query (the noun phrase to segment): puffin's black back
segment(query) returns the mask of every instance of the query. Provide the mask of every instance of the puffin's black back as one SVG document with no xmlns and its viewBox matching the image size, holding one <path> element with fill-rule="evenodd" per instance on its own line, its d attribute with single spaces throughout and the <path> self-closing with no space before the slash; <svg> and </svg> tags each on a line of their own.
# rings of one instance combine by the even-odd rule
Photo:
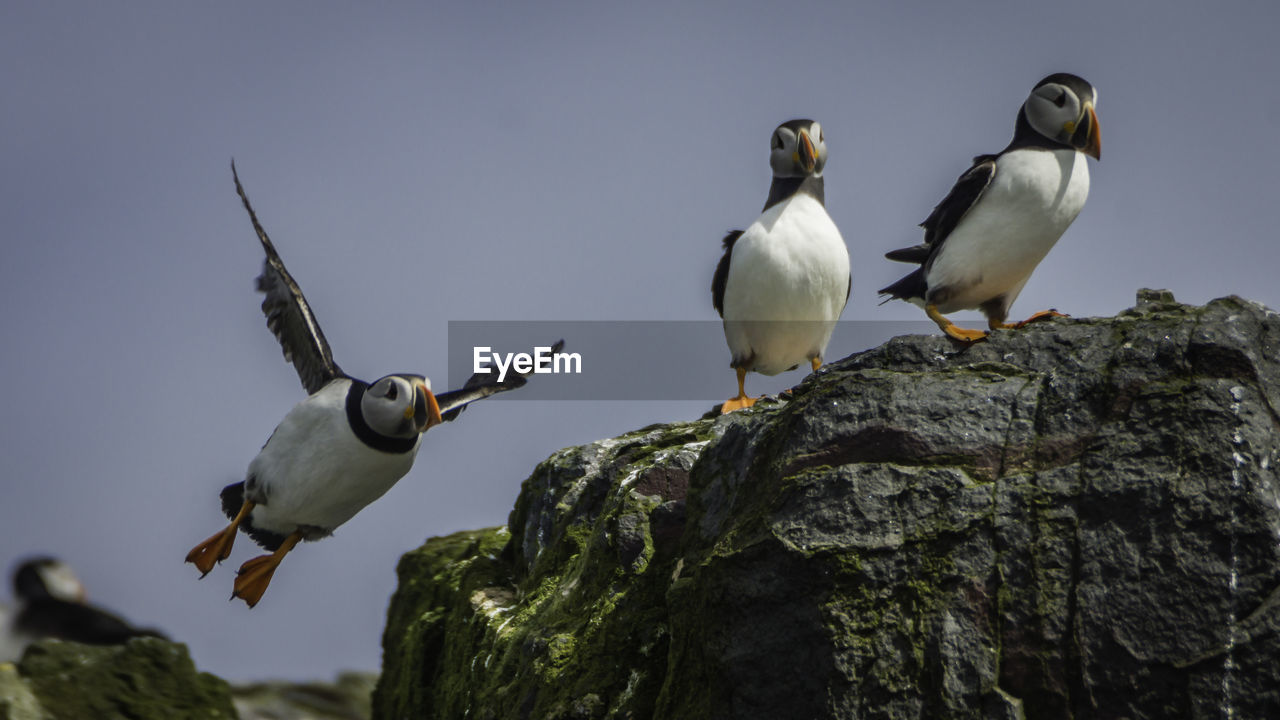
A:
<svg viewBox="0 0 1280 720">
<path fill-rule="evenodd" d="M 103 645 L 120 644 L 134 637 L 147 636 L 165 638 L 163 634 L 155 630 L 134 628 L 118 616 L 92 606 L 49 597 L 45 597 L 29 602 L 14 620 L 14 627 L 24 634 L 42 638 L 53 638 L 86 644 Z"/>
</svg>

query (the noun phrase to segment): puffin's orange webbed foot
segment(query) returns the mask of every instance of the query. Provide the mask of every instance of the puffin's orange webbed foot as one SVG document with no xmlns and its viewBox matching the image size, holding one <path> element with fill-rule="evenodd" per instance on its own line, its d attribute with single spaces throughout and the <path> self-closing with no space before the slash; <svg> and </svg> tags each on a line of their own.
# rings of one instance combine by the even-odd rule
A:
<svg viewBox="0 0 1280 720">
<path fill-rule="evenodd" d="M 736 370 L 738 385 L 738 395 L 722 404 L 721 409 L 721 415 L 737 410 L 753 406 L 758 399 L 746 396 L 744 385 L 747 370 L 739 366 Z"/>
<path fill-rule="evenodd" d="M 253 508 L 255 503 L 246 500 L 237 515 L 227 527 L 196 546 L 185 556 L 185 561 L 193 563 L 201 572 L 203 577 L 209 573 L 217 563 L 229 557 L 239 525 Z"/>
<path fill-rule="evenodd" d="M 1057 317 L 1068 317 L 1070 316 L 1059 312 L 1054 309 L 1038 312 L 1026 319 L 1022 321 L 1014 323 L 1008 323 L 1001 321 L 989 321 L 989 325 L 992 330 L 1001 329 L 1019 329 L 1029 324 Z"/>
<path fill-rule="evenodd" d="M 721 413 L 724 414 L 737 410 L 751 407 L 757 402 L 758 398 L 754 398 L 743 395 L 739 395 L 724 402 L 721 407 Z"/>
<path fill-rule="evenodd" d="M 1070 317 L 1069 315 L 1059 312 L 1054 309 L 1038 312 L 1022 321 L 1014 324 L 1012 327 L 1017 328 L 1021 328 L 1031 323 L 1037 322 L 1057 317 Z"/>
<path fill-rule="evenodd" d="M 925 308 L 928 317 L 936 323 L 943 332 L 953 339 L 968 344 L 972 344 L 986 339 L 989 334 L 988 331 L 962 328 L 958 327 L 940 313 L 935 304 L 928 304 Z"/>
<path fill-rule="evenodd" d="M 283 558 L 301 539 L 300 532 L 294 532 L 288 536 L 272 554 L 255 557 L 245 562 L 238 571 L 234 584 L 232 598 L 241 598 L 251 609 L 258 603 L 268 587 L 273 575 Z"/>
<path fill-rule="evenodd" d="M 941 329 L 949 336 L 956 340 L 967 344 L 971 344 L 986 340 L 989 334 L 986 330 L 962 328 L 952 325 Z"/>
</svg>

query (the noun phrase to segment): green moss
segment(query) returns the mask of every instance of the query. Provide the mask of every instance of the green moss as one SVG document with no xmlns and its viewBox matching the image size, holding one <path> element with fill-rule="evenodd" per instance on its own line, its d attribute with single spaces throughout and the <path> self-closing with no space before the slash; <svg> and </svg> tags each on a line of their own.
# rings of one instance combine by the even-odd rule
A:
<svg viewBox="0 0 1280 720">
<path fill-rule="evenodd" d="M 184 646 L 153 638 L 137 638 L 124 645 L 100 647 L 45 640 L 28 648 L 17 668 L 47 716 L 54 718 L 87 718 L 143 720 L 222 720 L 236 717 L 227 683 L 212 675 L 197 671 Z"/>
<path fill-rule="evenodd" d="M 488 611 L 473 614 L 471 607 L 473 592 L 490 587 L 504 587 L 507 574 L 498 558 L 510 537 L 505 528 L 491 528 L 431 539 L 421 548 L 403 556 L 397 568 L 399 584 L 388 611 L 388 620 L 383 639 L 383 673 L 374 692 L 374 713 L 386 717 L 403 717 L 412 708 L 424 707 L 434 692 L 465 692 L 466 676 L 440 674 L 441 665 L 456 663 L 459 652 L 453 643 L 445 641 L 452 631 L 470 635 L 459 627 L 461 616 L 484 618 L 496 613 L 497 605 L 492 603 L 487 609 L 481 600 L 475 609 Z M 443 686 L 426 686 L 423 678 L 436 678 Z"/>
<path fill-rule="evenodd" d="M 525 538 L 524 519 L 538 502 L 552 509 L 554 522 L 539 526 L 537 548 L 498 547 L 512 536 L 500 529 L 437 538 L 401 559 L 401 586 L 393 599 L 384 636 L 384 676 L 375 695 L 375 718 L 423 717 L 426 707 L 438 718 L 595 717 L 604 715 L 648 717 L 663 674 L 652 669 L 664 661 L 669 634 L 663 599 L 675 559 L 655 560 L 656 549 L 648 519 L 664 498 L 631 492 L 622 482 L 631 475 L 668 462 L 684 447 L 699 445 L 714 434 L 711 420 L 634 432 L 599 446 L 560 451 L 539 466 L 527 481 L 512 517 L 515 537 Z M 618 562 L 624 528 L 634 556 L 629 564 Z M 603 468 L 604 476 L 591 476 L 592 468 Z"/>
</svg>

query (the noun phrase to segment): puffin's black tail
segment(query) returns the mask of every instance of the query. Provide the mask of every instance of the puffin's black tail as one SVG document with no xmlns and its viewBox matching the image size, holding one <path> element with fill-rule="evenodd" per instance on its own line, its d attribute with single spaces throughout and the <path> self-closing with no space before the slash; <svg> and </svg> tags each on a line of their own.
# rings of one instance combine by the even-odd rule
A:
<svg viewBox="0 0 1280 720">
<path fill-rule="evenodd" d="M 244 484 L 243 481 L 226 486 L 220 493 L 220 497 L 224 514 L 230 519 L 234 519 L 243 505 L 243 488 Z"/>
<path fill-rule="evenodd" d="M 915 299 L 925 299 L 927 288 L 923 266 L 910 273 L 894 283 L 878 291 L 879 294 L 890 296 L 886 299 L 902 299 L 906 300 Z"/>
<path fill-rule="evenodd" d="M 223 512 L 229 519 L 234 520 L 244 502 L 244 481 L 225 486 L 220 495 Z M 276 551 L 285 540 L 285 536 L 253 527 L 250 517 L 246 517 L 240 524 L 240 529 L 247 533 L 257 544 L 270 551 Z"/>
</svg>

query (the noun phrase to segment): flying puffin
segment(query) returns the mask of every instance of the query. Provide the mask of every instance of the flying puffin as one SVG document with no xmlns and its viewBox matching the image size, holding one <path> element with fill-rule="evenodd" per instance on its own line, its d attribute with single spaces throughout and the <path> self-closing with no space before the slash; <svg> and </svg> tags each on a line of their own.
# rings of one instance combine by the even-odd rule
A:
<svg viewBox="0 0 1280 720">
<path fill-rule="evenodd" d="M 921 225 L 925 232 L 923 244 L 886 253 L 889 260 L 921 264 L 920 268 L 878 292 L 920 305 L 948 336 L 966 343 L 985 339 L 989 331 L 958 328 L 942 315 L 964 309 L 980 309 L 988 319 L 989 329 L 1014 328 L 1061 313 L 1052 310 L 1040 312 L 1019 323 L 1005 323 L 1009 309 L 1040 261 L 1044 258 L 1084 206 L 1090 186 L 1086 155 L 1100 160 L 1100 131 L 1095 109 L 1098 94 L 1088 82 L 1072 74 L 1057 73 L 1038 82 L 1018 112 L 1013 140 L 999 154 L 975 156 L 972 167 L 961 175 L 950 192 Z"/>
<path fill-rule="evenodd" d="M 744 382 L 748 370 L 771 376 L 794 368 L 807 359 L 816 372 L 835 325 L 848 300 L 851 284 L 849 255 L 842 236 L 825 209 L 823 169 L 828 155 L 820 123 L 800 118 L 779 125 L 771 137 L 770 164 L 774 174 L 763 212 L 746 230 L 731 230 L 723 240 L 723 253 L 712 280 L 713 305 L 722 317 L 724 332 L 738 380 L 738 395 L 722 404 L 722 413 L 752 406 L 756 399 L 746 396 Z"/>
<path fill-rule="evenodd" d="M 347 375 L 335 363 L 329 346 L 297 282 L 291 276 L 257 218 L 232 165 L 236 188 L 266 254 L 256 288 L 266 296 L 261 306 L 268 324 L 309 395 L 285 416 L 248 468 L 245 480 L 223 488 L 219 498 L 231 524 L 192 549 L 185 558 L 204 574 L 229 555 L 238 529 L 272 553 L 250 559 L 240 567 L 232 594 L 253 607 L 261 598 L 282 558 L 301 540 L 321 540 L 391 488 L 413 465 L 423 432 L 443 421 L 453 420 L 470 402 L 526 384 L 528 376 L 510 373 L 499 383 L 489 375 L 474 375 L 461 390 L 434 395 L 428 378 L 414 374 L 390 374 L 370 384 Z M 562 340 L 552 350 L 563 348 Z"/>
<path fill-rule="evenodd" d="M 36 557 L 23 562 L 15 571 L 13 577 L 14 596 L 17 601 L 6 628 L 6 636 L 0 640 L 0 661 L 18 660 L 27 645 L 38 639 L 53 638 L 86 644 L 101 645 L 121 644 L 134 637 L 148 636 L 164 638 L 163 634 L 155 630 L 136 628 L 118 616 L 87 603 L 83 586 L 69 566 L 51 557 Z"/>
</svg>

